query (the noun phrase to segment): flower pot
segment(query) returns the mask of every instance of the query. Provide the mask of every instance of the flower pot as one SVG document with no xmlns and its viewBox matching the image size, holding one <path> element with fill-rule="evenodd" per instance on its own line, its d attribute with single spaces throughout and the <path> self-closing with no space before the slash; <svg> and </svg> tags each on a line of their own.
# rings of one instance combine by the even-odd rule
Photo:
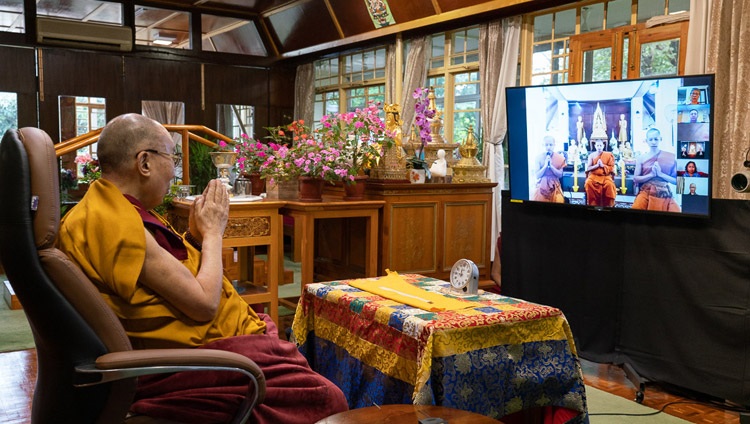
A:
<svg viewBox="0 0 750 424">
<path fill-rule="evenodd" d="M 321 202 L 322 198 L 323 186 L 324 180 L 319 178 L 299 176 L 299 200 L 305 202 Z"/>
<path fill-rule="evenodd" d="M 276 192 L 276 198 L 286 200 L 297 200 L 299 192 L 299 182 L 297 178 L 290 180 L 275 180 L 275 186 L 272 190 Z"/>
<path fill-rule="evenodd" d="M 346 181 L 343 183 L 344 193 L 343 201 L 344 200 L 354 201 L 359 200 L 364 200 L 364 192 L 365 192 L 367 176 L 356 176 L 354 181 Z"/>
<path fill-rule="evenodd" d="M 261 195 L 265 190 L 265 179 L 261 178 L 260 173 L 252 173 L 243 175 L 251 181 L 251 194 L 257 196 Z"/>
<path fill-rule="evenodd" d="M 426 171 L 423 169 L 409 169 L 409 174 L 410 182 L 412 183 L 421 184 L 425 183 L 426 175 Z"/>
</svg>

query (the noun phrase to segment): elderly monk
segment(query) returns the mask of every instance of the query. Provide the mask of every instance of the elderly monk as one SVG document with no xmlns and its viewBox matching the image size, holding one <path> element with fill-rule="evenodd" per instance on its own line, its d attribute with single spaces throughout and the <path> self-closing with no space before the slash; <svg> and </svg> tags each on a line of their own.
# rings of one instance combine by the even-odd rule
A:
<svg viewBox="0 0 750 424">
<path fill-rule="evenodd" d="M 633 180 L 640 187 L 631 209 L 642 209 L 675 212 L 680 212 L 681 208 L 673 198 L 669 184 L 676 184 L 676 158 L 675 154 L 660 150 L 660 144 L 662 139 L 660 131 L 653 127 L 646 132 L 646 142 L 649 147 L 649 152 L 637 156 Z"/>
<path fill-rule="evenodd" d="M 613 207 L 615 203 L 616 189 L 613 179 L 613 173 L 615 164 L 614 157 L 610 152 L 603 151 L 604 145 L 604 141 L 598 138 L 595 143 L 595 151 L 589 154 L 587 165 L 585 170 L 587 177 L 584 186 L 588 205 L 609 207 Z"/>
<path fill-rule="evenodd" d="M 563 169 L 566 162 L 565 157 L 561 154 L 554 152 L 555 140 L 550 134 L 543 138 L 544 152 L 537 156 L 535 163 L 537 170 L 535 174 L 537 181 L 537 188 L 532 197 L 532 200 L 539 201 L 559 203 L 564 203 L 564 198 L 561 187 L 560 179 L 563 174 Z"/>
<path fill-rule="evenodd" d="M 253 359 L 264 371 L 267 387 L 265 402 L 254 409 L 252 423 L 310 423 L 349 408 L 342 392 L 330 382 L 312 371 L 294 344 L 279 340 L 274 322 L 262 318 L 249 307 L 222 273 L 222 238 L 228 218 L 229 201 L 227 191 L 218 179 L 209 182 L 203 194 L 195 199 L 190 210 L 188 233 L 179 234 L 152 209 L 161 203 L 175 176 L 174 141 L 164 127 L 156 121 L 137 114 L 126 114 L 114 118 L 103 129 L 98 144 L 98 155 L 103 177 L 92 184 L 83 199 L 62 219 L 58 243 L 60 249 L 82 268 L 120 319 L 135 348 L 197 347 L 233 351 Z M 226 422 L 231 419 L 247 389 L 247 378 L 236 373 L 192 372 L 139 378 L 137 397 L 130 412 L 183 422 L 203 423 Z"/>
</svg>

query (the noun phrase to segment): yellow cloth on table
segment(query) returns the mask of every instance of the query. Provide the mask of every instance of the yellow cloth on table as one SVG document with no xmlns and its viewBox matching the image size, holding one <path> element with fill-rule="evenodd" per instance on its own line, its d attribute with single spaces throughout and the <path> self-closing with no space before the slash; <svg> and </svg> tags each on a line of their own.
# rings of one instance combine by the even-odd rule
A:
<svg viewBox="0 0 750 424">
<path fill-rule="evenodd" d="M 479 303 L 459 300 L 446 297 L 439 293 L 429 292 L 407 282 L 396 272 L 386 270 L 388 275 L 375 280 L 371 279 L 360 279 L 349 281 L 349 285 L 400 303 L 428 311 L 437 312 L 448 310 L 458 310 L 481 306 Z"/>
</svg>

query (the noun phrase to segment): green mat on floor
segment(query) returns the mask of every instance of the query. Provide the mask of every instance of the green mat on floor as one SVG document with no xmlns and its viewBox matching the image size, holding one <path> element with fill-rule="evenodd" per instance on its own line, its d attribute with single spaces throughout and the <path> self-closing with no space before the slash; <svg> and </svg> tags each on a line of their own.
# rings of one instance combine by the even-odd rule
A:
<svg viewBox="0 0 750 424">
<path fill-rule="evenodd" d="M 35 346 L 31 330 L 23 310 L 11 310 L 4 299 L 0 299 L 0 352 L 5 352 L 28 349 Z"/>
<path fill-rule="evenodd" d="M 653 415 L 648 415 L 657 412 L 655 409 L 639 404 L 632 400 L 626 399 L 586 385 L 586 391 L 590 420 L 590 424 L 625 424 L 629 423 L 648 424 L 685 424 L 690 422 L 670 415 L 664 412 Z"/>
</svg>

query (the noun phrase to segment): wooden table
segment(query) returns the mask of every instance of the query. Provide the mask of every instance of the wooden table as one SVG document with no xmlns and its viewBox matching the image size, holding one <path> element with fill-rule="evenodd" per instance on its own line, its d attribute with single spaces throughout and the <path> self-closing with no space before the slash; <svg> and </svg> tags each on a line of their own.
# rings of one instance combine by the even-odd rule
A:
<svg viewBox="0 0 750 424">
<path fill-rule="evenodd" d="M 240 294 L 249 304 L 263 303 L 268 305 L 268 313 L 278 326 L 278 283 L 283 271 L 282 248 L 282 223 L 279 211 L 287 202 L 280 200 L 265 200 L 252 202 L 230 202 L 229 216 L 223 239 L 223 247 L 234 247 L 238 248 L 240 268 L 240 282 L 252 281 L 254 251 L 252 247 L 267 245 L 268 273 L 267 282 L 265 286 L 254 284 L 244 284 L 245 291 Z M 179 231 L 185 231 L 188 227 L 189 210 L 191 202 L 175 199 L 169 213 L 169 218 L 173 226 Z"/>
<path fill-rule="evenodd" d="M 320 219 L 361 217 L 366 219 L 366 225 L 364 238 L 365 246 L 365 276 L 370 277 L 378 276 L 378 257 L 379 211 L 386 202 L 379 200 L 344 201 L 339 197 L 332 197 L 324 196 L 323 202 L 304 202 L 287 200 L 285 205 L 281 210 L 281 214 L 294 218 L 295 236 L 299 235 L 301 247 L 301 286 L 314 281 L 315 220 Z"/>
<path fill-rule="evenodd" d="M 419 420 L 431 417 L 440 418 L 451 424 L 497 424 L 502 422 L 483 415 L 457 409 L 438 406 L 391 404 L 392 405 L 374 406 L 351 410 L 333 415 L 317 422 L 316 424 L 393 424 L 405 423 L 414 424 Z"/>
</svg>

